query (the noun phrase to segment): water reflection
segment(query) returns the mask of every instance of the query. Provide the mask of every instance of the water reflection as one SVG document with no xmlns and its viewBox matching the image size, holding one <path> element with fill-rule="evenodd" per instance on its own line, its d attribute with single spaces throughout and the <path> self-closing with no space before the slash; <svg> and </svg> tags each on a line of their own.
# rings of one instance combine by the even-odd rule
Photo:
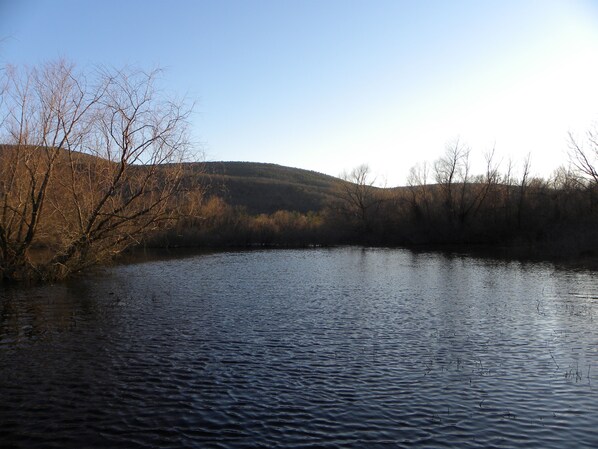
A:
<svg viewBox="0 0 598 449">
<path fill-rule="evenodd" d="M 0 304 L 0 435 L 7 446 L 80 447 L 394 447 L 399 446 L 562 447 L 573 441 L 586 448 L 598 444 L 594 430 L 598 424 L 598 398 L 595 388 L 598 377 L 598 333 L 594 321 L 598 291 L 594 273 L 558 270 L 548 265 L 399 250 L 347 248 L 219 253 L 119 266 L 93 276 L 62 284 L 31 288 L 10 287 L 2 290 Z"/>
</svg>

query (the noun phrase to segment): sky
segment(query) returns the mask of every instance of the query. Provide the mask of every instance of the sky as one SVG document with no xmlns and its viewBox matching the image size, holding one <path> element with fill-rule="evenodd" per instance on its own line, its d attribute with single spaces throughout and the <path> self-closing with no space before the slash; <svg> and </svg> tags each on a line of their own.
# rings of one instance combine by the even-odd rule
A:
<svg viewBox="0 0 598 449">
<path fill-rule="evenodd" d="M 567 164 L 568 132 L 581 136 L 598 122 L 598 0 L 387 0 L 205 0 L 171 1 L 145 0 L 0 0 L 0 64 L 34 66 L 63 57 L 85 70 L 98 66 L 121 67 L 127 65 L 149 70 L 158 67 L 165 69 L 162 81 L 165 91 L 196 103 L 192 121 L 193 136 L 205 159 L 268 162 L 318 171 L 335 176 L 364 163 L 369 165 L 378 185 L 404 185 L 410 168 L 418 163 L 435 161 L 456 138 L 471 148 L 473 170 L 482 173 L 484 154 L 493 148 L 504 167 L 509 159 L 518 167 L 529 153 L 532 175 L 547 177 L 559 166 Z"/>
</svg>

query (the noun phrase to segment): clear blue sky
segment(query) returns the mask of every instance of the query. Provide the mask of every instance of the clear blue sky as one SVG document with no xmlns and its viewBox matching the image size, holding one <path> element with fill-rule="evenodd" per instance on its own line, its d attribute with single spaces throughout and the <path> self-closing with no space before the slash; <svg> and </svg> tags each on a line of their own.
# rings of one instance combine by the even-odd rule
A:
<svg viewBox="0 0 598 449">
<path fill-rule="evenodd" d="M 483 160 L 483 153 L 495 145 L 500 156 L 520 161 L 529 151 L 532 156 L 532 172 L 544 176 L 566 161 L 567 131 L 583 132 L 598 119 L 598 1 L 580 0 L 421 1 L 379 0 L 166 1 L 0 0 L 0 63 L 35 65 L 61 56 L 83 67 L 135 65 L 144 68 L 165 67 L 164 84 L 168 90 L 198 101 L 192 127 L 209 160 L 238 160 L 272 162 L 337 175 L 362 163 L 368 163 L 380 180 L 392 185 L 403 184 L 411 165 L 441 156 L 446 143 L 458 137 L 472 148 L 475 163 Z"/>
</svg>

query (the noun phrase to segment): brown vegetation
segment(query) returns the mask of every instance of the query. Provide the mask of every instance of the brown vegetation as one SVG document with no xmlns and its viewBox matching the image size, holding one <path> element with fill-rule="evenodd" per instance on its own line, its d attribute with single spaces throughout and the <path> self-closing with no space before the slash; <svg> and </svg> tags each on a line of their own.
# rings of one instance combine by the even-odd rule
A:
<svg viewBox="0 0 598 449">
<path fill-rule="evenodd" d="M 0 74 L 0 211 L 0 277 L 5 280 L 30 278 L 59 279 L 115 256 L 131 245 L 186 246 L 297 246 L 351 244 L 388 245 L 435 245 L 442 244 L 510 246 L 545 255 L 595 255 L 598 248 L 598 137 L 591 131 L 583 141 L 571 138 L 570 168 L 559 168 L 549 180 L 532 178 L 529 157 L 517 168 L 510 161 L 503 172 L 492 151 L 487 154 L 484 174 L 472 174 L 469 148 L 457 141 L 447 146 L 445 153 L 432 164 L 424 163 L 411 168 L 407 188 L 377 188 L 366 164 L 338 178 L 266 163 L 181 163 L 189 146 L 186 136 L 188 110 L 180 103 L 163 100 L 154 89 L 156 74 L 133 71 L 99 71 L 91 82 L 63 61 L 32 70 L 21 71 L 8 67 Z"/>
<path fill-rule="evenodd" d="M 231 205 L 215 195 L 199 209 L 199 218 L 179 222 L 176 228 L 154 240 L 153 244 L 181 246 L 295 246 L 349 244 L 390 245 L 478 245 L 515 248 L 521 253 L 532 255 L 576 257 L 595 254 L 598 249 L 598 187 L 590 169 L 583 171 L 575 167 L 558 169 L 550 179 L 531 178 L 531 159 L 526 157 L 518 168 L 510 161 L 503 172 L 492 151 L 487 154 L 484 174 L 472 175 L 469 161 L 470 150 L 458 141 L 448 146 L 444 154 L 432 164 L 421 164 L 411 169 L 408 187 L 389 189 L 375 187 L 368 166 L 361 166 L 337 180 L 334 189 L 327 191 L 327 199 L 321 208 L 308 213 L 286 210 L 270 213 L 251 213 L 244 207 Z M 591 142 L 583 151 L 586 161 L 596 146 Z M 572 148 L 579 152 L 581 147 L 572 142 Z M 301 209 L 300 202 L 290 208 Z M 245 176 L 245 182 L 250 182 L 250 176 Z"/>
<path fill-rule="evenodd" d="M 63 61 L 23 72 L 8 66 L 0 78 L 0 139 L 4 144 L 0 150 L 0 277 L 4 279 L 40 278 L 45 279 L 61 278 L 117 254 L 148 231 L 173 218 L 173 199 L 179 192 L 181 171 L 179 162 L 187 147 L 186 130 L 187 111 L 181 104 L 162 100 L 154 89 L 156 74 L 129 70 L 98 72 L 91 82 Z"/>
<path fill-rule="evenodd" d="M 286 210 L 304 213 L 321 210 L 334 198 L 336 186 L 338 182 L 337 178 L 306 170 L 297 169 L 273 164 L 241 162 L 206 162 L 201 167 L 202 171 L 199 175 L 207 189 L 206 194 L 210 196 L 218 196 L 232 206 L 242 206 L 249 214 L 270 214 L 280 210 Z"/>
</svg>

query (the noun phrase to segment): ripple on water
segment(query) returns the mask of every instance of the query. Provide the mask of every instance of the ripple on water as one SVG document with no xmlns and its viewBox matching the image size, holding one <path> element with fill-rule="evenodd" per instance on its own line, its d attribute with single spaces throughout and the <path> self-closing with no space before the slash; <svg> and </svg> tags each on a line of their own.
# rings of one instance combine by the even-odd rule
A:
<svg viewBox="0 0 598 449">
<path fill-rule="evenodd" d="M 594 322 L 598 293 L 595 273 L 558 270 L 546 264 L 524 264 L 401 250 L 347 249 L 225 253 L 115 267 L 99 275 L 47 287 L 9 288 L 0 293 L 0 436 L 4 447 L 295 447 L 567 447 L 594 447 L 598 445 L 598 331 Z"/>
</svg>

